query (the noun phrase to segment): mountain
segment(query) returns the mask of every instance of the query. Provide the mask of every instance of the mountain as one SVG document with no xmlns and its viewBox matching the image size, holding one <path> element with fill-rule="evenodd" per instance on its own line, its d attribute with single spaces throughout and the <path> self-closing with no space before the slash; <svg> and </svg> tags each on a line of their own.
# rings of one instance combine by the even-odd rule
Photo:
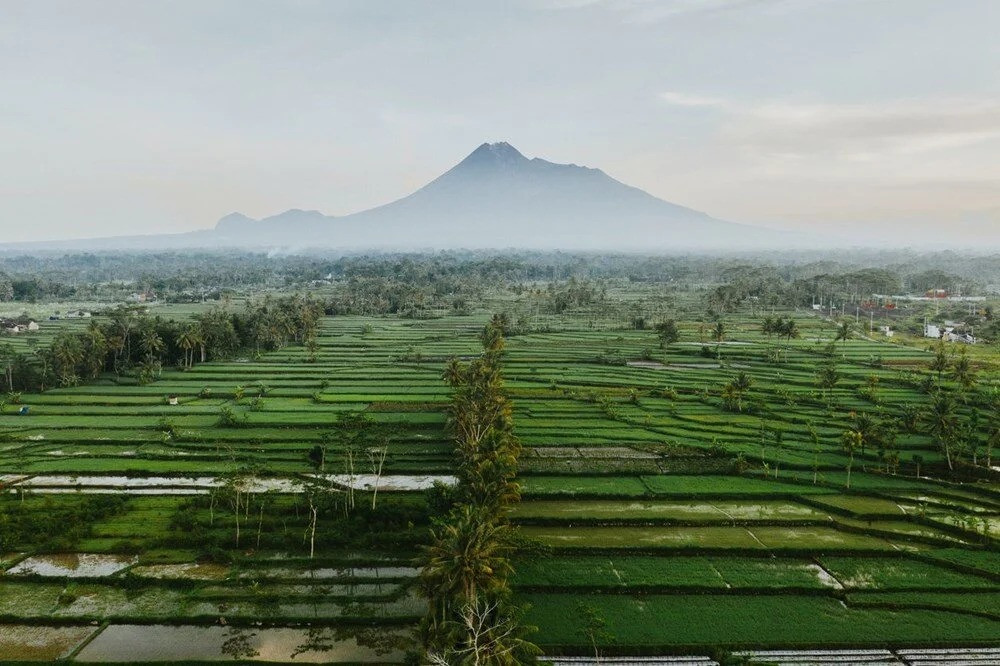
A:
<svg viewBox="0 0 1000 666">
<path fill-rule="evenodd" d="M 315 211 L 291 211 L 257 221 L 234 212 L 221 219 L 214 230 L 220 241 L 357 248 L 474 248 L 651 249 L 709 249 L 766 247 L 793 241 L 791 235 L 714 219 L 707 214 L 664 201 L 616 180 L 600 170 L 569 164 L 558 164 L 538 158 L 528 159 L 507 142 L 482 144 L 449 171 L 408 196 L 376 208 L 336 218 L 324 216 Z"/>
<path fill-rule="evenodd" d="M 754 249 L 827 246 L 827 241 L 810 236 L 721 221 L 701 212 L 668 202 L 620 182 L 598 169 L 526 157 L 507 142 L 482 144 L 451 169 L 412 194 L 379 207 L 339 217 L 328 216 L 314 210 L 294 209 L 258 220 L 236 212 L 224 216 L 213 228 L 195 232 L 68 241 L 11 244 L 8 248 L 95 250 L 214 248 L 283 248 L 293 252 L 308 249 L 362 250 L 401 250 L 505 248 L 532 249 L 669 251 Z"/>
<path fill-rule="evenodd" d="M 214 231 L 220 236 L 254 240 L 266 237 L 273 236 L 277 239 L 287 230 L 305 231 L 325 233 L 329 230 L 328 223 L 335 218 L 323 214 L 318 211 L 310 210 L 291 209 L 282 213 L 257 220 L 237 212 L 226 215 L 217 222 Z"/>
</svg>

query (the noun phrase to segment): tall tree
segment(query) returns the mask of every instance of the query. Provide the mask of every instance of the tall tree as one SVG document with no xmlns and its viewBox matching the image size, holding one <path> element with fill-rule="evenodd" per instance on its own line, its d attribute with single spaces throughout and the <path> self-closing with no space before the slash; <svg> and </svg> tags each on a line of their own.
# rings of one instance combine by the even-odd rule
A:
<svg viewBox="0 0 1000 666">
<path fill-rule="evenodd" d="M 923 420 L 928 434 L 933 438 L 941 451 L 945 455 L 949 470 L 954 470 L 954 454 L 957 441 L 958 421 L 957 408 L 954 397 L 950 393 L 940 390 L 933 395 L 930 407 L 924 413 Z"/>
<path fill-rule="evenodd" d="M 661 349 L 669 345 L 677 342 L 680 338 L 678 327 L 673 319 L 669 319 L 656 324 L 655 328 Z"/>
</svg>

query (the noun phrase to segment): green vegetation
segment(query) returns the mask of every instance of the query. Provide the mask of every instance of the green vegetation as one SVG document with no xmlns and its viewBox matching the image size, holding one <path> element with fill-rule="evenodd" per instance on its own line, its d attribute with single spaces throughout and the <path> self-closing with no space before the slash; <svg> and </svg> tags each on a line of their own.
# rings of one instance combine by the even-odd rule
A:
<svg viewBox="0 0 1000 666">
<path fill-rule="evenodd" d="M 498 258 L 443 255 L 438 257 L 249 260 L 246 277 L 227 260 L 203 265 L 186 280 L 205 286 L 209 274 L 226 296 L 190 303 L 179 270 L 127 288 L 177 296 L 140 307 L 107 301 L 86 320 L 47 320 L 36 334 L 0 338 L 6 366 L 0 407 L 0 614 L 2 658 L 35 641 L 39 655 L 67 654 L 106 625 L 191 625 L 249 651 L 252 633 L 292 629 L 309 655 L 331 652 L 347 632 L 393 662 L 435 656 L 452 664 L 478 653 L 488 663 L 524 663 L 535 652 L 598 655 L 788 647 L 1000 644 L 996 592 L 1000 579 L 1000 483 L 993 454 L 999 442 L 1000 355 L 992 343 L 960 346 L 917 338 L 924 315 L 968 319 L 989 339 L 995 302 L 863 305 L 869 292 L 888 293 L 931 280 L 921 261 L 880 272 L 857 265 L 747 265 L 719 260 L 517 256 Z M 87 286 L 68 269 L 55 281 L 79 290 L 50 285 L 15 306 L 42 308 L 52 293 L 99 299 L 124 288 Z M 11 278 L 33 280 L 54 264 L 40 260 L 3 264 Z M 858 319 L 809 307 L 814 299 L 858 307 Z M 977 287 L 970 277 L 944 276 L 967 291 Z M 895 337 L 882 336 L 868 324 L 892 325 Z M 393 636 L 390 646 L 365 635 L 367 631 Z"/>
<path fill-rule="evenodd" d="M 453 359 L 445 372 L 445 378 L 454 391 L 448 427 L 454 435 L 458 484 L 452 491 L 453 506 L 434 528 L 423 561 L 421 580 L 429 604 L 422 628 L 429 660 L 433 663 L 512 664 L 533 662 L 539 649 L 525 639 L 528 629 L 521 624 L 522 609 L 513 603 L 508 579 L 511 569 L 509 555 L 514 548 L 513 535 L 507 514 L 520 497 L 515 478 L 521 446 L 513 432 L 511 403 L 503 387 L 500 367 L 507 321 L 495 315 L 482 333 L 483 355 L 465 365 Z"/>
</svg>

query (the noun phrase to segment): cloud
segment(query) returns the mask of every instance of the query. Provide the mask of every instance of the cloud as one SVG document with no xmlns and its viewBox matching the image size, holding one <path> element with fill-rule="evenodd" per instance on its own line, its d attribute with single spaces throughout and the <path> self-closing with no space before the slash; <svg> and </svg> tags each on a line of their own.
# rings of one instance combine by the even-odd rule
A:
<svg viewBox="0 0 1000 666">
<path fill-rule="evenodd" d="M 712 109 L 722 114 L 717 130 L 718 138 L 731 145 L 788 161 L 800 156 L 819 155 L 855 161 L 869 161 L 885 155 L 912 155 L 979 145 L 1000 138 L 1000 101 L 988 99 L 901 99 L 862 104 L 808 103 L 785 100 L 746 102 L 691 93 L 670 91 L 658 94 L 659 100 L 673 107 Z"/>
<path fill-rule="evenodd" d="M 735 110 L 724 131 L 745 146 L 789 153 L 825 153 L 847 157 L 860 157 L 890 154 L 908 155 L 969 146 L 1000 138 L 1000 101 L 955 99 L 951 100 L 903 100 L 864 104 L 800 104 L 784 102 L 775 102 Z"/>
</svg>

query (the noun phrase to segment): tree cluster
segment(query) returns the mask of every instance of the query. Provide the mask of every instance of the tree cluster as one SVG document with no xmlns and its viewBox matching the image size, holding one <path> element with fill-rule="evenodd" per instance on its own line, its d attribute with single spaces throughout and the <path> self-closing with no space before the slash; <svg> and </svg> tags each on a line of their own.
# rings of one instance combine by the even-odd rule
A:
<svg viewBox="0 0 1000 666">
<path fill-rule="evenodd" d="M 763 319 L 761 327 L 762 333 L 770 339 L 774 335 L 790 340 L 794 338 L 798 338 L 800 334 L 796 321 L 790 317 L 787 320 L 781 317 L 772 317 L 768 316 Z"/>
<path fill-rule="evenodd" d="M 27 352 L 18 352 L 10 345 L 0 345 L 0 366 L 8 391 L 25 390 L 43 390 L 55 386 L 72 386 L 106 372 L 133 376 L 143 384 L 156 380 L 165 364 L 188 368 L 198 362 L 229 357 L 244 349 L 256 353 L 278 349 L 292 342 L 309 344 L 315 340 L 322 311 L 321 306 L 311 299 L 294 295 L 280 298 L 266 297 L 258 302 L 248 302 L 242 312 L 231 312 L 222 308 L 214 308 L 187 321 L 177 321 L 150 314 L 146 308 L 138 306 L 121 306 L 92 321 L 84 331 L 63 330 L 46 346 L 36 345 Z"/>
<path fill-rule="evenodd" d="M 511 506 L 519 500 L 519 487 L 515 480 L 521 446 L 513 433 L 512 404 L 503 387 L 501 364 L 507 322 L 503 316 L 495 316 L 482 333 L 483 355 L 469 363 L 450 362 L 444 378 L 454 390 L 449 423 L 455 442 L 458 484 L 453 492 L 450 510 L 432 528 L 432 539 L 424 554 L 421 582 L 429 604 L 423 627 L 429 661 L 440 664 L 511 665 L 531 662 L 538 650 L 524 638 L 528 630 L 520 623 L 521 610 L 512 601 L 508 577 L 511 572 L 510 556 L 514 548 L 514 532 L 507 515 Z"/>
</svg>

